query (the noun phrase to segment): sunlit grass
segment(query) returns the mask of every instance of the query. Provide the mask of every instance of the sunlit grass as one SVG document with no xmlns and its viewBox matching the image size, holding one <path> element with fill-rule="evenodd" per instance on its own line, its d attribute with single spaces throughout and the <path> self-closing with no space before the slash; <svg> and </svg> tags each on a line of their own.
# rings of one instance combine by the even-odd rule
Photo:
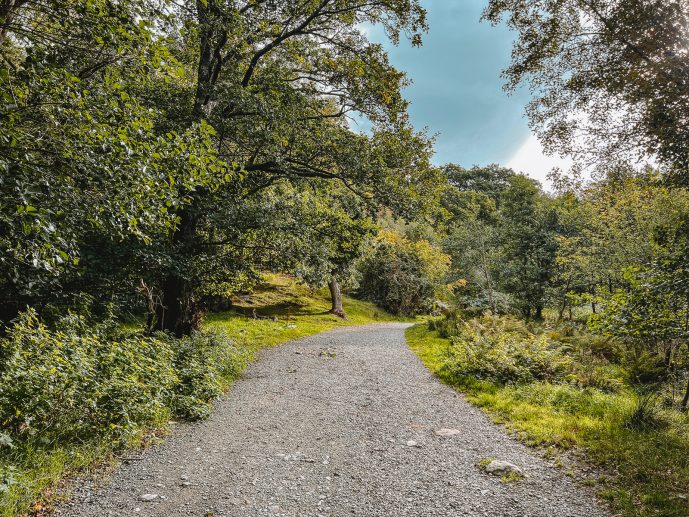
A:
<svg viewBox="0 0 689 517">
<path fill-rule="evenodd" d="M 600 478 L 598 485 L 600 495 L 609 501 L 613 509 L 629 516 L 661 515 L 666 516 L 689 516 L 689 418 L 675 411 L 658 408 L 659 426 L 642 432 L 629 429 L 623 423 L 637 405 L 637 397 L 633 392 L 605 393 L 591 388 L 583 389 L 567 385 L 538 382 L 517 386 L 499 386 L 489 382 L 454 378 L 443 368 L 450 341 L 440 337 L 424 325 L 418 325 L 407 330 L 406 336 L 410 346 L 428 368 L 442 380 L 463 392 L 471 402 L 484 410 L 528 444 L 561 449 L 575 448 L 583 453 L 589 462 L 614 475 Z"/>
<path fill-rule="evenodd" d="M 400 320 L 368 302 L 358 300 L 344 296 L 343 303 L 348 319 L 344 320 L 330 313 L 330 298 L 327 288 L 314 290 L 285 275 L 270 275 L 264 284 L 248 297 L 234 300 L 233 310 L 224 313 L 209 315 L 205 324 L 208 329 L 221 331 L 244 346 L 258 349 L 322 332 L 337 327 Z"/>
</svg>

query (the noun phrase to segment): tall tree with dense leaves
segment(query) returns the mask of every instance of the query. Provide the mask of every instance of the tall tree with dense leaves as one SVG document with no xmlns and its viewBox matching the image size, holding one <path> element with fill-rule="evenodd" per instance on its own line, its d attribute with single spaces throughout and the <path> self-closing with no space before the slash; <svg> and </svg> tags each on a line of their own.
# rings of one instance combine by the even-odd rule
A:
<svg viewBox="0 0 689 517">
<path fill-rule="evenodd" d="M 501 280 L 502 288 L 514 298 L 517 307 L 525 317 L 542 319 L 546 301 L 546 293 L 554 272 L 557 243 L 555 237 L 558 223 L 557 214 L 550 201 L 540 190 L 534 181 L 524 176 L 516 175 L 510 178 L 510 186 L 502 194 L 499 229 L 504 259 Z"/>
<path fill-rule="evenodd" d="M 201 0 L 180 6 L 179 15 L 183 23 L 177 40 L 177 57 L 188 66 L 195 83 L 173 95 L 178 99 L 187 99 L 186 107 L 170 106 L 170 116 L 184 125 L 206 120 L 216 131 L 215 145 L 220 156 L 242 173 L 220 178 L 216 187 L 236 197 L 256 195 L 280 181 L 335 180 L 365 199 L 412 212 L 424 204 L 436 178 L 428 163 L 431 142 L 423 135 L 415 133 L 407 122 L 406 103 L 399 92 L 407 80 L 389 64 L 383 46 L 369 42 L 360 30 L 361 23 L 381 24 L 395 43 L 405 33 L 417 44 L 425 27 L 425 12 L 416 1 L 309 0 L 305 2 Z M 180 222 L 169 242 L 176 266 L 162 278 L 161 300 L 156 320 L 157 328 L 181 335 L 190 332 L 198 324 L 198 297 L 188 272 L 193 271 L 194 257 L 205 239 L 199 229 L 213 218 L 212 188 L 200 188 L 191 193 L 192 201 L 176 212 Z M 372 121 L 372 132 L 369 136 L 350 131 L 347 116 L 354 111 Z"/>
<path fill-rule="evenodd" d="M 689 3 L 685 0 L 490 0 L 484 17 L 496 24 L 503 20 L 519 34 L 514 46 L 512 63 L 505 72 L 508 90 L 513 90 L 525 83 L 536 96 L 527 109 L 530 120 L 548 150 L 576 156 L 580 166 L 613 164 L 630 158 L 654 155 L 668 168 L 679 183 L 689 185 L 689 64 Z"/>
<path fill-rule="evenodd" d="M 0 320 L 8 321 L 23 306 L 61 291 L 61 273 L 75 266 L 81 258 L 80 243 L 85 234 L 100 231 L 114 239 L 149 241 L 161 230 L 175 226 L 174 207 L 186 201 L 179 197 L 178 184 L 193 189 L 218 168 L 217 154 L 211 142 L 212 128 L 204 123 L 161 134 L 154 128 L 158 112 L 150 109 L 136 93 L 152 87 L 154 80 L 172 80 L 180 69 L 157 32 L 161 14 L 155 3 L 139 0 L 127 0 L 115 3 L 105 0 L 21 0 L 0 3 L 0 153 L 0 291 Z"/>
</svg>

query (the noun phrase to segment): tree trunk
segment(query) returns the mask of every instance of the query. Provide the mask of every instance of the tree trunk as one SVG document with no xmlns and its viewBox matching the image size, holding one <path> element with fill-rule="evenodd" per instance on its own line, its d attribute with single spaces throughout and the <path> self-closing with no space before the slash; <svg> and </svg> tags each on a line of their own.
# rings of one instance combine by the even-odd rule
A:
<svg viewBox="0 0 689 517">
<path fill-rule="evenodd" d="M 333 274 L 328 284 L 331 296 L 332 304 L 331 313 L 343 319 L 347 319 L 343 306 L 342 299 L 342 295 L 341 288 L 337 279 L 335 275 Z"/>
<path fill-rule="evenodd" d="M 172 258 L 177 261 L 177 267 L 168 272 L 161 285 L 161 295 L 160 300 L 156 307 L 156 316 L 153 330 L 170 332 L 179 337 L 189 335 L 200 327 L 202 316 L 201 306 L 195 299 L 192 285 L 187 277 L 179 272 L 187 271 L 184 265 L 194 260 L 194 251 L 197 237 L 198 215 L 192 210 L 199 197 L 204 194 L 200 188 L 192 199 L 189 207 L 180 212 L 180 222 L 173 236 L 173 246 L 177 248 Z"/>
<path fill-rule="evenodd" d="M 543 319 L 543 306 L 537 306 L 535 312 L 535 319 L 538 321 L 542 321 Z"/>
<path fill-rule="evenodd" d="M 188 335 L 199 328 L 202 315 L 201 306 L 195 299 L 193 286 L 185 275 L 180 273 L 186 270 L 185 265 L 193 261 L 198 237 L 197 232 L 199 216 L 195 210 L 206 191 L 201 188 L 196 191 L 185 208 L 180 211 L 180 223 L 173 236 L 173 245 L 176 249 L 174 254 L 179 257 L 177 267 L 168 273 L 161 283 L 161 299 L 156 308 L 153 330 L 172 332 L 177 337 Z M 207 117 L 206 108 L 210 100 L 222 66 L 221 51 L 227 40 L 227 32 L 221 20 L 222 16 L 216 3 L 203 0 L 196 0 L 196 7 L 200 34 L 199 47 L 199 58 L 196 90 L 191 111 L 190 123 L 196 123 Z"/>
<path fill-rule="evenodd" d="M 564 299 L 560 308 L 560 310 L 558 314 L 558 318 L 557 321 L 560 322 L 563 320 L 565 311 L 567 307 L 566 306 L 567 301 Z"/>
<path fill-rule="evenodd" d="M 568 278 L 564 291 L 564 294 L 562 298 L 562 302 L 558 317 L 558 322 L 561 322 L 563 319 L 565 310 L 566 310 L 568 302 L 567 294 L 569 291 L 570 284 L 571 282 L 571 278 Z M 571 310 L 570 308 L 570 312 L 571 314 Z"/>
<path fill-rule="evenodd" d="M 683 398 L 681 405 L 683 411 L 687 411 L 689 408 L 689 382 L 688 380 L 684 397 Z M 689 343 L 687 343 L 687 347 L 689 350 Z"/>
</svg>

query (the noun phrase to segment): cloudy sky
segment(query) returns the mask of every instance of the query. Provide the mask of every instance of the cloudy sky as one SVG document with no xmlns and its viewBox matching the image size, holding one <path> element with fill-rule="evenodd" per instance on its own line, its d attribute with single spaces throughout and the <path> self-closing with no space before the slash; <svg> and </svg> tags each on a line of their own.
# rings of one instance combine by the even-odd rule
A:
<svg viewBox="0 0 689 517">
<path fill-rule="evenodd" d="M 509 62 L 513 35 L 504 27 L 493 27 L 479 18 L 487 0 L 421 0 L 428 12 L 430 29 L 421 48 L 413 48 L 404 41 L 398 48 L 386 43 L 393 65 L 407 72 L 413 83 L 405 93 L 412 104 L 410 109 L 412 121 L 418 130 L 427 127 L 430 133 L 438 133 L 435 162 L 439 164 L 452 162 L 467 166 L 497 163 L 512 167 L 544 182 L 546 174 L 553 167 L 564 163 L 559 159 L 543 156 L 539 143 L 530 133 L 524 114 L 524 108 L 529 99 L 527 91 L 508 96 L 502 89 L 503 81 L 499 73 Z M 382 35 L 374 31 L 372 38 L 383 41 Z"/>
</svg>

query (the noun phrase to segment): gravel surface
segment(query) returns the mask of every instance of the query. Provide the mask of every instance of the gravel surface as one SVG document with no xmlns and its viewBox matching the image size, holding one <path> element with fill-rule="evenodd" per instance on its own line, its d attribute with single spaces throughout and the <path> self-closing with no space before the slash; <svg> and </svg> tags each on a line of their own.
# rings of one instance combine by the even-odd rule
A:
<svg viewBox="0 0 689 517">
<path fill-rule="evenodd" d="M 405 345 L 403 324 L 383 324 L 339 329 L 267 350 L 217 406 L 211 419 L 198 424 L 180 424 L 163 444 L 144 451 L 139 459 L 120 466 L 104 487 L 88 482 L 77 488 L 72 501 L 57 509 L 61 516 L 265 516 L 449 516 L 460 515 L 521 516 L 608 516 L 591 493 L 512 438 L 450 388 L 439 383 Z M 527 477 L 520 481 L 507 483 L 482 471 L 477 465 L 484 458 L 502 459 L 519 467 Z"/>
</svg>

